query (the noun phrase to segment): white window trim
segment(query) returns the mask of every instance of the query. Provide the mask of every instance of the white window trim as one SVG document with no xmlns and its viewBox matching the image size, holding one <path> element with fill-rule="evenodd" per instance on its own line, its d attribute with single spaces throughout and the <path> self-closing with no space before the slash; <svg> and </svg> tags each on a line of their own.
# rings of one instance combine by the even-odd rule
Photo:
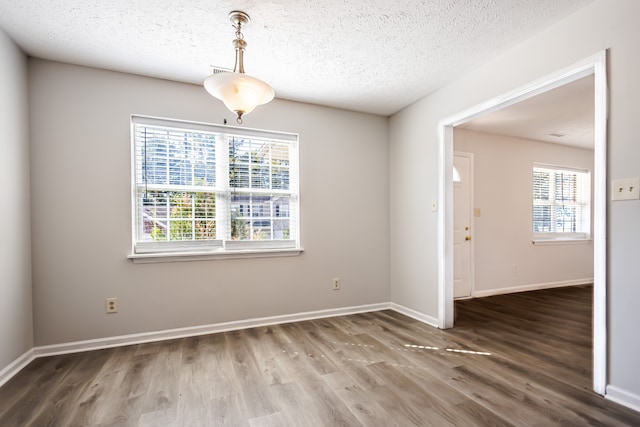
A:
<svg viewBox="0 0 640 427">
<path fill-rule="evenodd" d="M 303 248 L 286 248 L 281 249 L 240 250 L 229 250 L 217 252 L 215 251 L 197 251 L 181 253 L 177 252 L 137 253 L 130 253 L 127 257 L 135 263 L 151 263 L 174 262 L 199 261 L 226 259 L 268 258 L 279 257 L 287 257 L 298 256 L 304 252 Z"/>
<path fill-rule="evenodd" d="M 212 124 L 154 117 L 139 115 L 131 115 L 131 166 L 132 210 L 132 250 L 126 257 L 136 263 L 149 263 L 251 258 L 282 257 L 299 256 L 304 250 L 300 245 L 300 226 L 298 176 L 299 170 L 298 135 L 296 134 Z M 137 194 L 136 181 L 136 167 L 134 133 L 134 125 L 141 122 L 150 125 L 175 127 L 184 128 L 188 130 L 198 130 L 211 131 L 212 127 L 228 134 L 237 134 L 245 137 L 264 138 L 288 141 L 297 141 L 292 147 L 291 158 L 296 159 L 290 166 L 290 172 L 296 176 L 295 185 L 293 189 L 298 204 L 297 209 L 293 209 L 291 220 L 297 224 L 296 231 L 296 239 L 289 240 L 253 241 L 214 240 L 210 241 L 186 241 L 164 242 L 161 248 L 154 242 L 136 242 L 136 198 Z M 218 156 L 217 172 L 228 174 L 228 162 L 219 161 L 225 156 Z M 228 231 L 224 229 L 226 222 L 222 221 L 223 232 Z M 263 192 L 255 188 L 254 193 Z M 271 190 L 266 193 L 279 192 L 276 190 Z"/>
<path fill-rule="evenodd" d="M 537 246 L 547 245 L 568 244 L 583 244 L 590 243 L 593 241 L 587 233 L 535 233 L 536 234 L 531 243 Z M 570 234 L 567 236 L 563 236 L 559 234 Z M 545 235 L 549 234 L 549 236 Z"/>
<path fill-rule="evenodd" d="M 539 168 L 572 172 L 586 173 L 588 180 L 588 190 L 583 196 L 584 203 L 581 204 L 586 207 L 582 213 L 586 218 L 588 225 L 588 229 L 580 232 L 533 232 L 532 244 L 540 246 L 543 245 L 569 244 L 583 244 L 592 242 L 591 235 L 591 171 L 588 169 L 559 165 L 540 163 L 534 163 L 532 170 Z M 535 201 L 532 200 L 532 207 L 535 206 Z"/>
</svg>

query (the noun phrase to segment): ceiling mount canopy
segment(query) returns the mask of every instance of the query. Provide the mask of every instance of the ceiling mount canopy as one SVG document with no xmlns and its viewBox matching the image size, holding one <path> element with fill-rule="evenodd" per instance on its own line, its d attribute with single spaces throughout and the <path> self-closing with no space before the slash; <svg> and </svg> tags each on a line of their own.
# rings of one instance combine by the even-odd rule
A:
<svg viewBox="0 0 640 427">
<path fill-rule="evenodd" d="M 242 124 L 244 115 L 250 113 L 256 106 L 268 103 L 274 98 L 274 90 L 265 82 L 249 75 L 245 74 L 243 60 L 246 44 L 242 31 L 243 26 L 250 22 L 249 15 L 241 11 L 232 11 L 228 16 L 236 31 L 233 43 L 235 50 L 235 64 L 233 72 L 222 72 L 213 74 L 205 80 L 204 87 L 213 96 L 223 101 L 226 107 L 237 115 L 237 123 Z"/>
</svg>

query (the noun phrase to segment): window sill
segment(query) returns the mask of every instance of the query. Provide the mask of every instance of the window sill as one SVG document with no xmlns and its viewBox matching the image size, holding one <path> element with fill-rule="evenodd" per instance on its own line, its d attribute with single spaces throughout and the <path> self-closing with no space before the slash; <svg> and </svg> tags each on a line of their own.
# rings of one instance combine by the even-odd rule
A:
<svg viewBox="0 0 640 427">
<path fill-rule="evenodd" d="M 270 258 L 275 257 L 287 257 L 298 256 L 305 250 L 302 248 L 276 248 L 278 249 L 244 250 L 239 250 L 219 252 L 204 251 L 200 252 L 189 252 L 185 253 L 179 252 L 148 253 L 130 254 L 126 257 L 135 263 L 151 263 L 174 262 L 199 261 L 226 259 Z"/>
<path fill-rule="evenodd" d="M 571 244 L 569 245 L 578 244 L 589 244 L 594 241 L 591 239 L 572 239 L 570 238 L 566 239 L 562 239 L 536 239 L 532 240 L 532 244 L 536 246 L 552 245 L 556 245 Z"/>
</svg>

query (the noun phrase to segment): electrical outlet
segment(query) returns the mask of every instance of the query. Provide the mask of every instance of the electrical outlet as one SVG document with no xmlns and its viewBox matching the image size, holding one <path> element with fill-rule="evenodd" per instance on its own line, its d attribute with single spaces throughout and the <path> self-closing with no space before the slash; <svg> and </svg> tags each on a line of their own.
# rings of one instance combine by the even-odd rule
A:
<svg viewBox="0 0 640 427">
<path fill-rule="evenodd" d="M 106 301 L 106 313 L 109 314 L 118 313 L 117 298 L 107 298 Z"/>
<path fill-rule="evenodd" d="M 333 278 L 332 283 L 332 289 L 335 290 L 340 290 L 341 286 L 340 283 L 340 279 L 338 278 Z"/>
</svg>

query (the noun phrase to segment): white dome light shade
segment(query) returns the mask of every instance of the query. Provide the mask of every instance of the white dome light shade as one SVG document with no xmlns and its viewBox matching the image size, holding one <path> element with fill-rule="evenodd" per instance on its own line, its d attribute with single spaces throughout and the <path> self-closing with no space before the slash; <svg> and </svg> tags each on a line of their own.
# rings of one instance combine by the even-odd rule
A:
<svg viewBox="0 0 640 427">
<path fill-rule="evenodd" d="M 266 83 L 259 79 L 243 73 L 231 72 L 222 72 L 211 75 L 207 78 L 204 83 L 205 90 L 218 99 L 222 100 L 227 108 L 240 116 L 250 113 L 255 107 L 269 102 L 273 99 L 275 94 L 273 89 Z"/>
</svg>

